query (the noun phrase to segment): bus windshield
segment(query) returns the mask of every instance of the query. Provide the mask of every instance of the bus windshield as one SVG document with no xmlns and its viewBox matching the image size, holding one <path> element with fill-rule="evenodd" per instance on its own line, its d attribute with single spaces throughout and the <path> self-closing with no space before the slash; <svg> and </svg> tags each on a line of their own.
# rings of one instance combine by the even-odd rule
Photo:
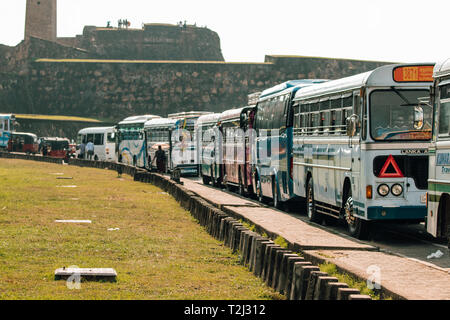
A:
<svg viewBox="0 0 450 320">
<path fill-rule="evenodd" d="M 429 90 L 411 90 L 391 88 L 390 90 L 377 90 L 372 92 L 370 96 L 370 115 L 371 135 L 374 140 L 386 141 L 407 140 L 431 140 L 432 118 L 432 108 L 428 104 L 419 102 L 419 98 L 427 97 L 429 94 Z"/>
</svg>

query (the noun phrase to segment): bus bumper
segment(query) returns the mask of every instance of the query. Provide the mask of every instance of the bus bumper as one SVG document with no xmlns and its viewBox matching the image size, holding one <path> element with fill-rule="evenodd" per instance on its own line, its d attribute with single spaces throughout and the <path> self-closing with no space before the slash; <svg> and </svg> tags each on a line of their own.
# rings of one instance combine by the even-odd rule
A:
<svg viewBox="0 0 450 320">
<path fill-rule="evenodd" d="M 374 207 L 367 207 L 367 218 L 370 220 L 424 220 L 427 215 L 427 210 L 426 206 L 414 206 L 392 207 L 385 207 L 378 206 Z"/>
</svg>

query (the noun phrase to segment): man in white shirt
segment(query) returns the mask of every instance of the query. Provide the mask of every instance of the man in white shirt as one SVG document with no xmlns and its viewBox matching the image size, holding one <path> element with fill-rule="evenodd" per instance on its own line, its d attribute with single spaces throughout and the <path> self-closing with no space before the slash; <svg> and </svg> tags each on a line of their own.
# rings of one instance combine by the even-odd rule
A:
<svg viewBox="0 0 450 320">
<path fill-rule="evenodd" d="M 88 160 L 92 160 L 92 158 L 94 154 L 94 145 L 90 139 L 86 146 L 87 158 Z"/>
</svg>

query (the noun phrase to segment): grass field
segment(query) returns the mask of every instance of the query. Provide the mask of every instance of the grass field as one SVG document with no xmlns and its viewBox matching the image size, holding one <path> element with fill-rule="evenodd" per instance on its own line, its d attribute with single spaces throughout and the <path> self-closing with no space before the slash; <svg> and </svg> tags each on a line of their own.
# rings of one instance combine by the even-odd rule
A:
<svg viewBox="0 0 450 320">
<path fill-rule="evenodd" d="M 143 299 L 160 300 L 211 299 L 228 300 L 283 299 L 276 293 L 238 263 L 238 256 L 231 253 L 230 249 L 211 237 L 172 197 L 152 185 L 135 182 L 128 176 L 117 177 L 117 173 L 109 170 L 92 169 L 17 160 L 0 159 L 0 299 Z M 79 290 L 68 288 L 64 280 L 54 281 L 54 270 L 64 267 L 77 266 L 81 268 L 113 268 L 118 272 L 117 282 L 82 282 Z M 92 220 L 92 224 L 60 224 L 53 221 L 67 219 Z M 71 181 L 57 177 L 72 177 Z M 107 231 L 111 227 L 119 230 Z"/>
</svg>

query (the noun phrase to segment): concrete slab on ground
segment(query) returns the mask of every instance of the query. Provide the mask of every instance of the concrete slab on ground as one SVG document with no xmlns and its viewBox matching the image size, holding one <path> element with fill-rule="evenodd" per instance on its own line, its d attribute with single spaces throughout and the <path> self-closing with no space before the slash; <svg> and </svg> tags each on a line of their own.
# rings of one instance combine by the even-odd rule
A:
<svg viewBox="0 0 450 320">
<path fill-rule="evenodd" d="M 55 270 L 55 279 L 65 279 L 69 277 L 74 275 L 89 279 L 90 278 L 110 278 L 115 279 L 117 276 L 117 272 L 112 268 L 78 268 L 71 267 L 67 268 L 60 268 Z"/>
<path fill-rule="evenodd" d="M 434 266 L 425 264 L 419 261 L 382 252 L 364 251 L 320 250 L 308 250 L 303 252 L 306 258 L 310 257 L 332 263 L 339 268 L 355 275 L 363 279 L 368 279 L 374 282 L 379 282 L 383 289 L 405 299 L 412 300 L 450 300 L 450 275 L 446 269 L 439 269 Z"/>
<path fill-rule="evenodd" d="M 284 238 L 290 243 L 294 244 L 297 249 L 302 250 L 322 249 L 359 250 L 379 250 L 376 247 L 362 243 L 358 241 L 338 235 L 307 223 L 287 213 L 270 208 L 262 207 L 237 207 L 225 206 L 224 209 L 227 213 L 231 211 L 236 214 L 249 220 L 254 224 L 261 227 L 269 233 L 274 233 Z"/>
</svg>

